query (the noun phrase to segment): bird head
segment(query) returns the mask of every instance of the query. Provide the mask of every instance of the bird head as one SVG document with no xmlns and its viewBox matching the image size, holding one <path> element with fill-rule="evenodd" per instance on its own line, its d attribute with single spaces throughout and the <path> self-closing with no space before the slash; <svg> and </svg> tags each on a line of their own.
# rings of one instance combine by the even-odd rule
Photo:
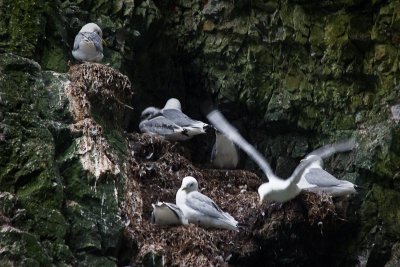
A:
<svg viewBox="0 0 400 267">
<path fill-rule="evenodd" d="M 102 39 L 102 31 L 101 29 L 97 24 L 93 23 L 89 23 L 85 25 L 81 28 L 80 32 L 93 32 L 97 33 Z"/>
<path fill-rule="evenodd" d="M 102 41 L 103 45 L 107 46 L 107 42 L 102 38 L 103 34 L 101 29 L 97 24 L 93 23 L 88 23 L 81 28 L 80 32 L 94 32 L 98 34 Z"/>
<path fill-rule="evenodd" d="M 182 184 L 180 190 L 186 191 L 188 193 L 193 191 L 197 191 L 198 189 L 198 184 L 197 180 L 193 177 L 191 176 L 187 176 L 182 180 Z"/>
<path fill-rule="evenodd" d="M 147 108 L 143 110 L 141 114 L 141 118 L 142 120 L 151 118 L 153 116 L 160 112 L 160 109 L 159 109 L 155 107 L 147 107 Z"/>
<path fill-rule="evenodd" d="M 260 199 L 260 204 L 264 203 L 262 202 L 267 202 L 267 203 L 273 200 L 271 197 L 271 195 L 272 191 L 273 191 L 271 186 L 270 183 L 264 183 L 258 188 L 258 192 Z"/>
</svg>

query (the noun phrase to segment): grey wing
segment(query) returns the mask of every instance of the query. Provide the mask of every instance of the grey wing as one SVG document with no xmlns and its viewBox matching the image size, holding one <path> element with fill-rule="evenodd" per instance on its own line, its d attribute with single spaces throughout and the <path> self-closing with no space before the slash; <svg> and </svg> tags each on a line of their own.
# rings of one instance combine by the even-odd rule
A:
<svg viewBox="0 0 400 267">
<path fill-rule="evenodd" d="M 208 197 L 204 195 L 199 192 L 193 192 L 188 195 L 188 196 L 185 203 L 187 206 L 206 216 L 212 217 L 215 218 L 226 219 L 225 213 L 215 204 L 215 202 Z"/>
<path fill-rule="evenodd" d="M 184 215 L 180 208 L 176 205 L 172 203 L 167 202 L 163 202 L 163 204 L 165 204 L 178 218 L 180 218 L 184 217 Z"/>
<path fill-rule="evenodd" d="M 158 116 L 151 119 L 142 121 L 139 125 L 140 130 L 143 132 L 147 132 L 156 133 L 162 135 L 169 135 L 182 130 L 182 128 L 177 125 L 169 120 L 162 116 Z"/>
<path fill-rule="evenodd" d="M 235 127 L 232 126 L 218 110 L 213 110 L 207 114 L 207 118 L 213 125 L 216 129 L 224 134 L 243 150 L 247 153 L 247 155 L 255 161 L 267 176 L 269 180 L 278 179 L 273 172 L 270 166 L 263 156 L 249 143 L 242 137 Z"/>
<path fill-rule="evenodd" d="M 84 33 L 89 40 L 93 42 L 94 46 L 96 47 L 96 51 L 101 52 L 103 52 L 102 41 L 101 37 L 96 33 L 94 32 L 90 32 L 88 33 Z"/>
<path fill-rule="evenodd" d="M 315 185 L 319 187 L 329 187 L 333 186 L 340 185 L 342 181 L 337 179 L 332 175 L 324 170 L 319 168 L 313 168 L 308 170 L 310 171 L 305 175 L 305 179 L 306 179 L 308 183 Z"/>
<path fill-rule="evenodd" d="M 79 33 L 75 36 L 73 48 L 74 51 L 79 49 L 79 45 L 82 40 L 85 37 L 80 33 Z"/>
<path fill-rule="evenodd" d="M 162 114 L 167 118 L 178 125 L 182 127 L 191 126 L 196 123 L 198 123 L 198 121 L 193 120 L 190 118 L 185 114 L 178 110 L 174 109 L 165 109 L 167 110 L 162 110 Z"/>
<path fill-rule="evenodd" d="M 315 156 L 314 156 L 304 160 L 302 160 L 298 166 L 295 169 L 289 179 L 291 185 L 292 184 L 297 184 L 300 180 L 300 178 L 304 175 L 305 171 L 309 170 L 309 166 L 316 161 L 320 159 L 319 157 Z"/>
<path fill-rule="evenodd" d="M 77 50 L 81 47 L 79 47 L 82 41 L 85 41 L 89 43 L 93 43 L 93 44 L 95 47 L 97 52 L 103 52 L 102 41 L 102 40 L 98 34 L 94 32 L 81 32 L 76 35 L 74 42 L 73 51 Z"/>
<path fill-rule="evenodd" d="M 331 156 L 332 155 L 339 152 L 344 152 L 352 150 L 355 147 L 356 143 L 354 136 L 353 138 L 342 140 L 335 143 L 326 145 L 311 152 L 306 156 L 312 155 L 316 155 L 324 159 Z"/>
</svg>

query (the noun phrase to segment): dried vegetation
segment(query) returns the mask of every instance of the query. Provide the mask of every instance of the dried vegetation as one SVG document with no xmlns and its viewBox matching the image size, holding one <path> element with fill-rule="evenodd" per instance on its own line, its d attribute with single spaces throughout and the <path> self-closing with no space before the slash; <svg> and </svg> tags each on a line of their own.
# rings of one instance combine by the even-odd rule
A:
<svg viewBox="0 0 400 267">
<path fill-rule="evenodd" d="M 188 158 L 182 155 L 189 155 L 183 146 L 177 143 L 172 143 L 154 135 L 134 133 L 129 135 L 128 147 L 130 152 L 128 178 L 126 182 L 126 213 L 129 219 L 130 223 L 126 230 L 126 235 L 137 242 L 138 248 L 138 253 L 135 257 L 137 263 L 143 264 L 147 256 L 159 257 L 166 266 L 226 266 L 230 264 L 243 265 L 251 264 L 250 258 L 263 258 L 263 254 L 272 247 L 261 246 L 267 241 L 268 245 L 285 231 L 289 234 L 301 229 L 321 235 L 321 222 L 326 227 L 334 225 L 339 219 L 335 211 L 335 207 L 330 197 L 317 195 L 312 193 L 301 194 L 298 198 L 282 205 L 258 205 L 259 199 L 257 193 L 257 188 L 261 182 L 260 178 L 252 172 L 241 170 L 224 170 L 206 169 L 199 166 L 194 166 Z M 199 182 L 200 190 L 211 198 L 224 210 L 230 213 L 240 222 L 248 224 L 248 226 L 239 232 L 213 229 L 203 229 L 194 225 L 173 227 L 162 227 L 151 224 L 150 217 L 152 209 L 151 204 L 160 201 L 175 202 L 175 194 L 181 183 L 182 178 L 189 175 L 196 177 Z M 274 258 L 269 259 L 272 263 Z"/>
</svg>

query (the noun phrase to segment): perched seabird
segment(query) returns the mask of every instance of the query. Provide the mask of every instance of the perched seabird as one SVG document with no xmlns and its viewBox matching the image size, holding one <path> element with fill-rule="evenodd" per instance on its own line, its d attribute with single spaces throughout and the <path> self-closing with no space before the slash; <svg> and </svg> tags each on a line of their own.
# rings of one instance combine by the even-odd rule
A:
<svg viewBox="0 0 400 267">
<path fill-rule="evenodd" d="M 322 158 L 312 154 L 304 158 L 306 159 L 309 157 L 318 157 L 306 170 L 297 185 L 303 190 L 319 193 L 325 193 L 330 195 L 334 197 L 346 196 L 357 192 L 356 190 L 358 186 L 348 181 L 344 180 L 340 180 L 335 177 L 323 169 L 323 162 Z"/>
<path fill-rule="evenodd" d="M 177 125 L 164 117 L 164 116 L 160 114 L 156 116 L 151 117 L 140 122 L 139 127 L 140 131 L 144 133 L 158 134 L 168 140 L 175 141 L 183 141 L 189 139 L 190 137 L 188 134 L 186 129 Z"/>
<path fill-rule="evenodd" d="M 191 137 L 200 134 L 205 134 L 207 129 L 211 126 L 203 122 L 192 119 L 182 112 L 181 105 L 180 101 L 175 98 L 170 98 L 166 103 L 164 107 L 161 111 L 164 117 L 168 119 L 179 126 L 180 126 L 187 130 L 187 134 Z"/>
<path fill-rule="evenodd" d="M 230 124 L 218 110 L 214 110 L 207 114 L 207 117 L 214 126 L 216 128 L 227 136 L 254 160 L 268 177 L 269 182 L 262 184 L 258 189 L 261 202 L 265 201 L 268 202 L 272 201 L 283 202 L 289 201 L 295 197 L 301 192 L 301 188 L 297 184 L 309 166 L 319 158 L 325 158 L 330 156 L 334 153 L 347 151 L 352 149 L 355 144 L 355 140 L 351 139 L 334 144 L 327 145 L 310 153 L 308 158 L 301 161 L 289 178 L 285 180 L 275 175 L 270 166 L 263 156 L 239 134 L 237 130 Z"/>
<path fill-rule="evenodd" d="M 141 120 L 149 119 L 157 115 L 160 115 L 161 110 L 158 108 L 151 106 L 143 110 L 141 114 Z"/>
<path fill-rule="evenodd" d="M 72 54 L 74 58 L 80 61 L 95 62 L 100 62 L 103 58 L 102 35 L 102 31 L 98 25 L 94 23 L 89 23 L 84 25 L 76 36 L 74 42 Z"/>
<path fill-rule="evenodd" d="M 170 98 L 167 102 L 163 109 L 161 109 L 154 107 L 148 107 L 142 111 L 141 116 L 142 121 L 139 125 L 141 132 L 151 133 L 160 135 L 164 137 L 168 140 L 177 141 L 184 141 L 189 139 L 196 135 L 206 133 L 206 131 L 210 126 L 200 121 L 193 120 L 186 115 L 181 110 L 181 104 L 177 98 Z"/>
<path fill-rule="evenodd" d="M 151 215 L 151 219 L 152 223 L 159 225 L 187 225 L 188 221 L 179 207 L 172 203 L 164 202 L 159 202 L 155 204 L 152 204 L 153 210 Z"/>
<path fill-rule="evenodd" d="M 215 131 L 216 139 L 215 143 L 212 149 L 211 158 L 211 162 L 214 167 L 222 169 L 235 169 L 238 163 L 239 159 L 239 155 L 236 147 L 234 143 L 226 136 L 217 130 Z"/>
<path fill-rule="evenodd" d="M 238 222 L 229 214 L 223 211 L 217 206 L 213 200 L 199 192 L 198 191 L 198 182 L 194 177 L 188 176 L 182 180 L 182 184 L 176 195 L 176 203 L 190 223 L 197 224 L 205 228 L 218 228 L 238 231 Z"/>
</svg>

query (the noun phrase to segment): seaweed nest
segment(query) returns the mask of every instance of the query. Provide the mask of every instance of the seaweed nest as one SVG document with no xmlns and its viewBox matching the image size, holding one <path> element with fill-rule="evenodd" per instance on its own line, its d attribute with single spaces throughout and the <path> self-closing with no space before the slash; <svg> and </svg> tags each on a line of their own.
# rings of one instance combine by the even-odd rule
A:
<svg viewBox="0 0 400 267">
<path fill-rule="evenodd" d="M 311 193 L 305 193 L 293 200 L 281 205 L 258 205 L 259 200 L 257 192 L 257 188 L 262 182 L 256 174 L 243 170 L 220 170 L 201 168 L 201 166 L 194 166 L 186 156 L 190 154 L 180 144 L 172 143 L 154 135 L 144 134 L 130 134 L 128 138 L 128 148 L 130 152 L 128 167 L 128 178 L 126 182 L 126 193 L 125 214 L 129 220 L 125 233 L 127 238 L 135 241 L 137 245 L 137 254 L 132 258 L 133 264 L 145 264 L 148 257 L 154 262 L 156 258 L 166 266 L 226 266 L 230 264 L 243 265 L 260 263 L 260 262 L 273 264 L 280 255 L 276 251 L 282 242 L 290 242 L 296 233 L 303 238 L 306 234 L 313 238 L 317 235 L 321 236 L 322 241 L 325 237 L 321 224 L 328 230 L 342 220 L 336 215 L 336 208 L 330 197 Z M 240 222 L 249 225 L 239 232 L 214 229 L 204 229 L 195 225 L 171 227 L 161 227 L 150 222 L 152 208 L 151 204 L 160 201 L 165 201 L 175 203 L 175 195 L 181 184 L 181 180 L 188 175 L 194 176 L 198 180 L 200 191 L 214 200 L 223 210 L 228 212 Z M 282 236 L 288 236 L 280 242 L 275 241 Z M 265 254 L 275 255 L 265 259 Z"/>
<path fill-rule="evenodd" d="M 74 119 L 74 123 L 70 125 L 71 132 L 83 134 L 77 141 L 77 154 L 79 154 L 84 169 L 88 170 L 98 178 L 105 173 L 110 173 L 116 176 L 120 171 L 120 167 L 117 163 L 117 158 L 113 153 L 104 135 L 102 126 L 94 119 L 94 115 L 99 114 L 105 115 L 100 119 L 107 121 L 107 116 L 111 126 L 123 120 L 125 105 L 123 101 L 130 101 L 133 94 L 130 83 L 128 78 L 117 71 L 107 66 L 96 63 L 83 63 L 83 64 L 71 66 L 69 71 L 69 75 L 71 82 L 67 83 L 64 89 L 70 104 L 70 110 Z"/>
</svg>

